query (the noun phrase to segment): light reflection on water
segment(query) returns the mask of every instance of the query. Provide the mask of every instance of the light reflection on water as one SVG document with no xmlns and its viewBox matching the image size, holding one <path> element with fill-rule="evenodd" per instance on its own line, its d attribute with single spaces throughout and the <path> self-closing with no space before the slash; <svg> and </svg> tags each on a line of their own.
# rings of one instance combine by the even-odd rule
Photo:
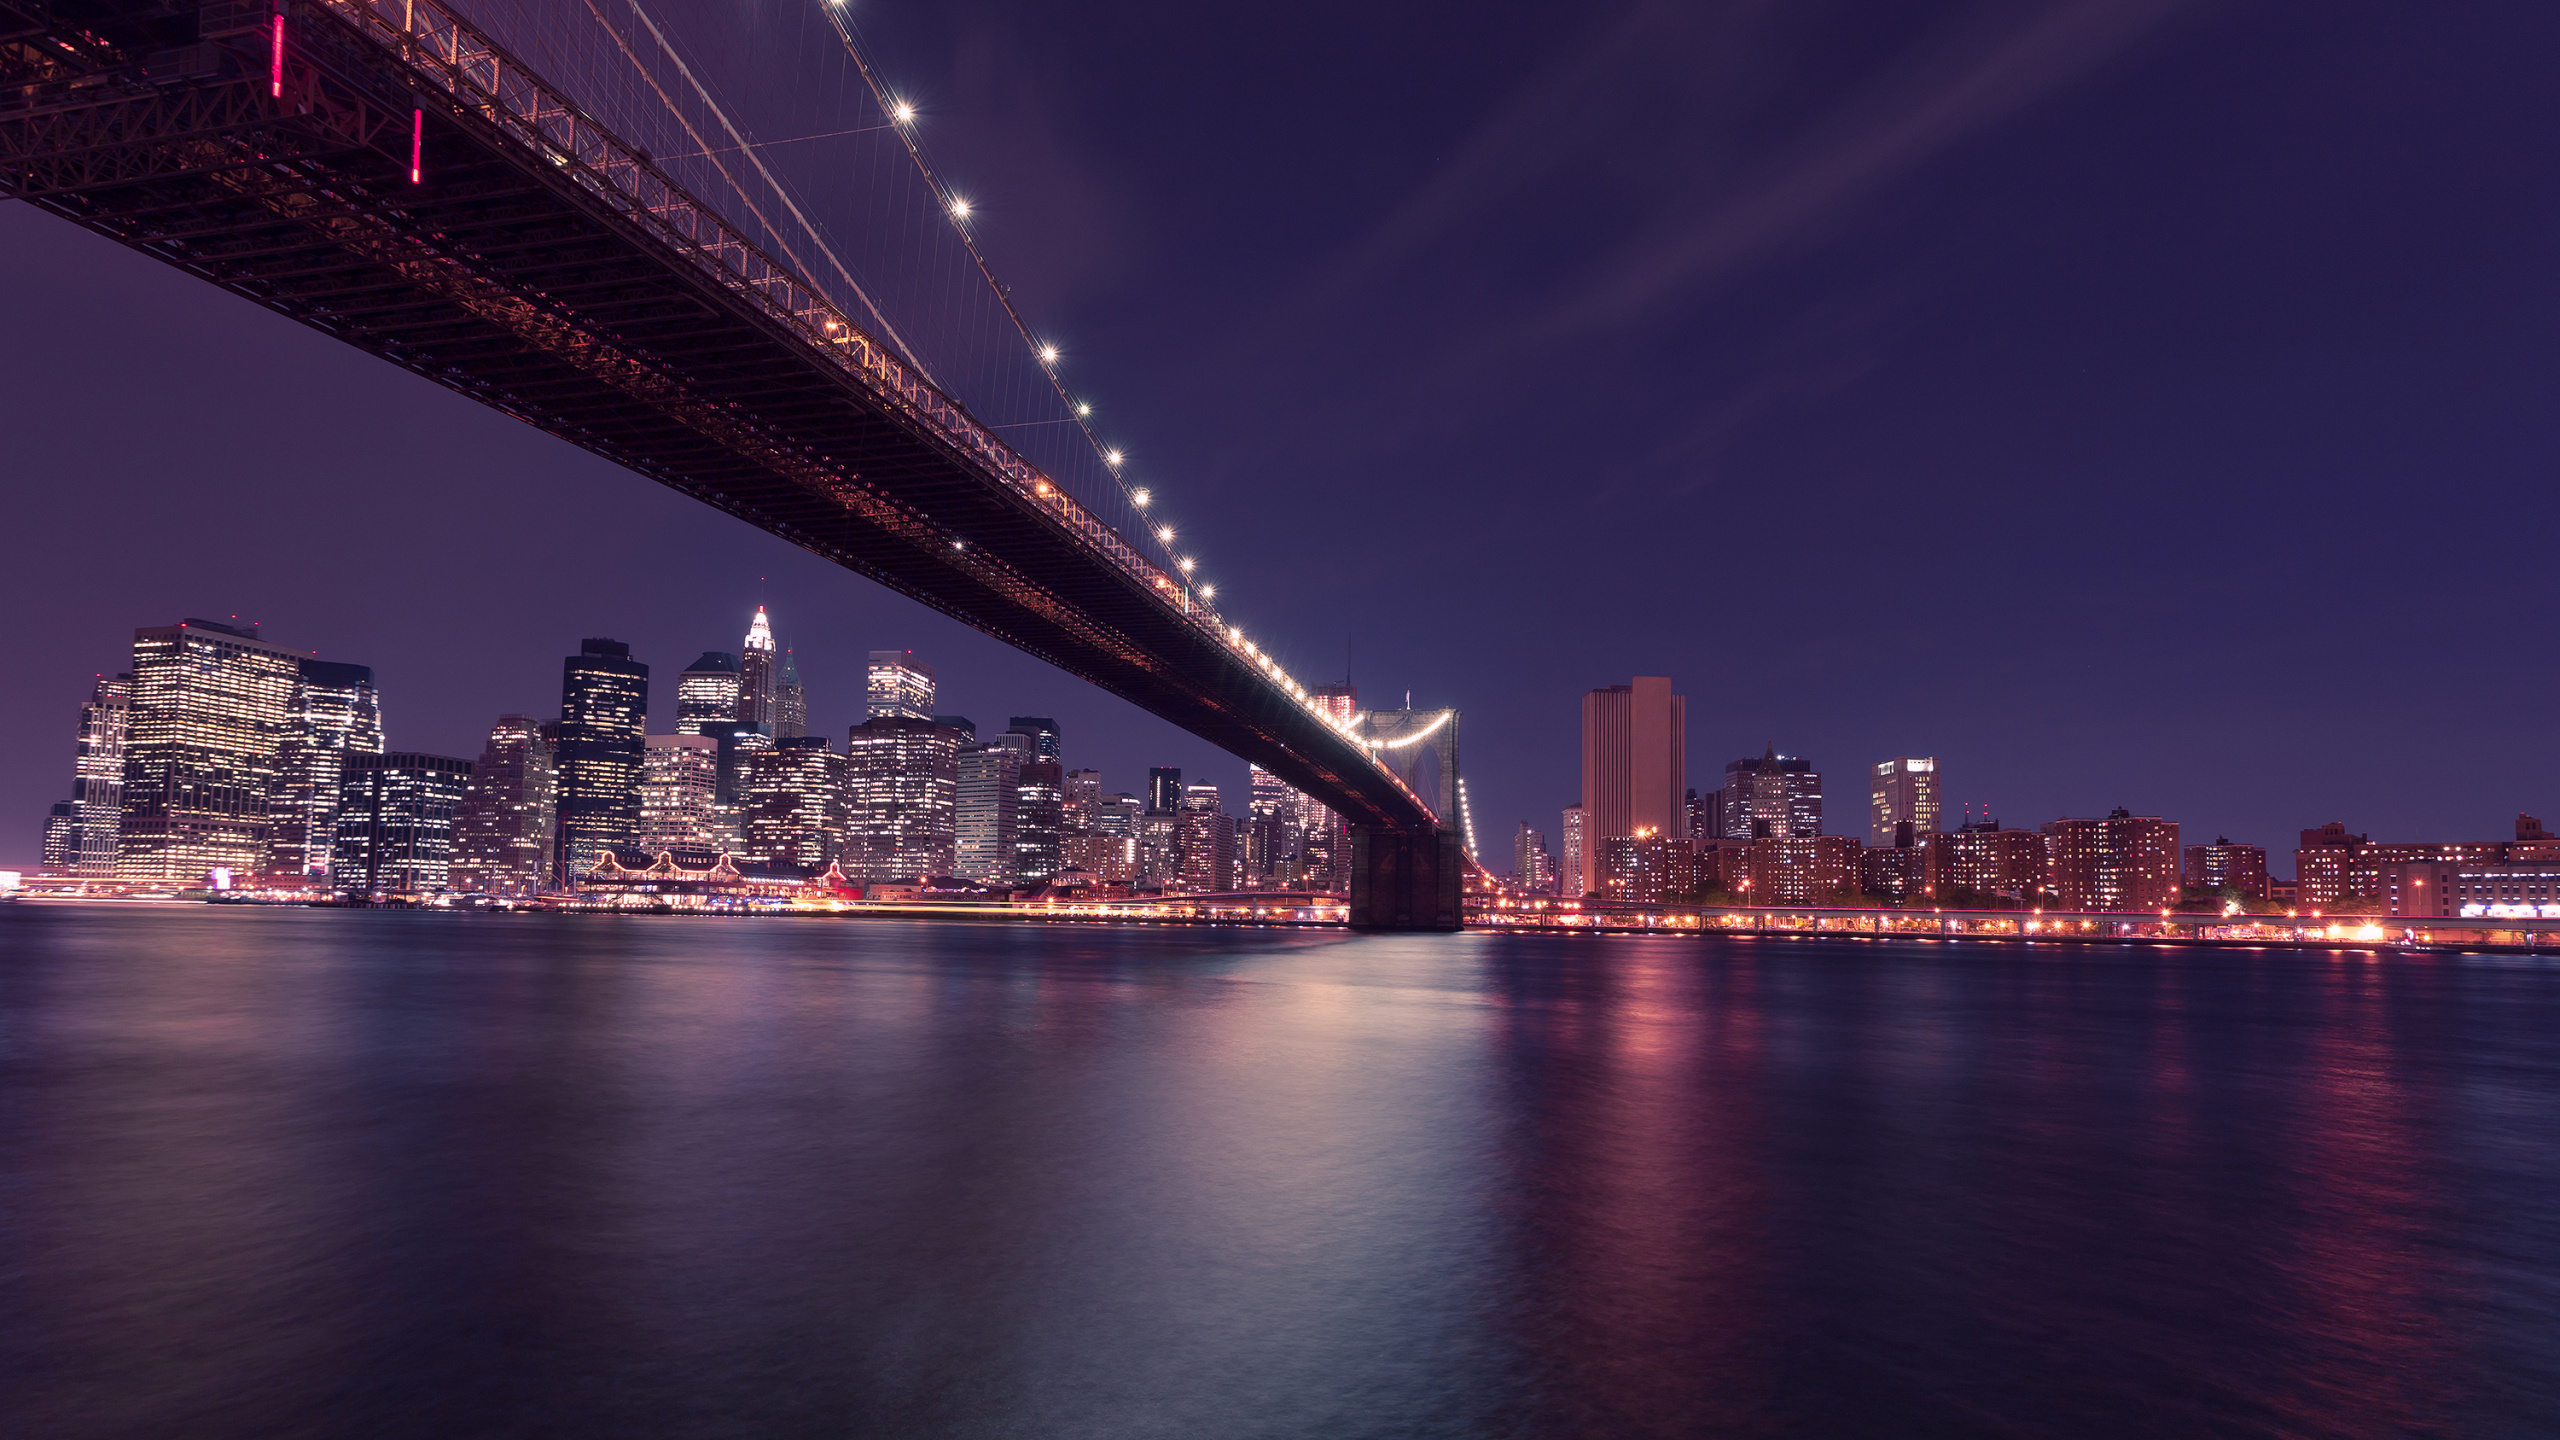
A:
<svg viewBox="0 0 2560 1440">
<path fill-rule="evenodd" d="M 2560 972 L 2526 963 L 2283 953 L 1524 936 L 1354 938 L 1326 933 L 20 905 L 0 915 L 0 1433 L 34 1435 L 2380 1435 L 2560 1433 Z"/>
</svg>

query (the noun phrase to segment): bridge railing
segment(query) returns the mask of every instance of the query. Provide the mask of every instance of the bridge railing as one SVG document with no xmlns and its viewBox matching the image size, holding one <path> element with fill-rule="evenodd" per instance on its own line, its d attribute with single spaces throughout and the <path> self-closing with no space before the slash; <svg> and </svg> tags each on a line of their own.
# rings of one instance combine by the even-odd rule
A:
<svg viewBox="0 0 2560 1440">
<path fill-rule="evenodd" d="M 843 308 L 669 177 L 645 156 L 438 0 L 313 0 L 348 20 L 381 46 L 399 55 L 417 79 L 555 165 L 561 174 L 731 293 L 795 331 L 814 353 L 826 355 L 885 406 L 905 416 L 1040 509 L 1094 552 L 1136 579 L 1170 611 L 1247 660 L 1266 684 L 1321 719 L 1322 709 L 1198 595 L 1186 580 L 1149 561 L 1112 526 L 1055 483 L 890 348 L 853 323 Z M 1391 770 L 1370 756 L 1372 765 L 1411 795 Z"/>
</svg>

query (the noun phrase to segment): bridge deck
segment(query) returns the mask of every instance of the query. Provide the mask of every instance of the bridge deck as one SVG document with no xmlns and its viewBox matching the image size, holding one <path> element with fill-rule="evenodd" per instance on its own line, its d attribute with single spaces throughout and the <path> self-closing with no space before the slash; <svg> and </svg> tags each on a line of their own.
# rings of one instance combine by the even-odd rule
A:
<svg viewBox="0 0 2560 1440">
<path fill-rule="evenodd" d="M 1360 825 L 1416 833 L 1436 827 L 1429 808 L 1280 679 L 1175 575 L 1157 568 L 813 288 L 434 0 L 286 0 L 284 62 L 274 65 L 273 10 L 265 0 L 0 0 L 0 193 L 10 193 L 711 504 L 1061 667 L 1283 777 Z M 413 124 L 432 162 L 411 182 Z"/>
</svg>

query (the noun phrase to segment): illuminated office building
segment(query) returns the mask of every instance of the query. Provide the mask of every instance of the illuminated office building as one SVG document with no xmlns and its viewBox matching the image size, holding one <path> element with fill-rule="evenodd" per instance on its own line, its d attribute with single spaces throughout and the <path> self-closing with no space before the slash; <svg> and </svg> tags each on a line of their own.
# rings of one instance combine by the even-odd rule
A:
<svg viewBox="0 0 2560 1440">
<path fill-rule="evenodd" d="M 796 661 L 792 651 L 786 648 L 783 653 L 774 709 L 773 733 L 776 739 L 803 737 L 807 734 L 807 697 L 796 667 Z"/>
<path fill-rule="evenodd" d="M 1014 716 L 1009 719 L 1006 733 L 1023 736 L 1029 741 L 1030 749 L 1028 759 L 1058 762 L 1061 758 L 1059 729 L 1056 720 L 1045 717 Z"/>
<path fill-rule="evenodd" d="M 738 721 L 740 672 L 737 656 L 727 652 L 707 651 L 679 675 L 677 699 L 678 717 L 675 729 L 680 734 L 713 735 Z"/>
<path fill-rule="evenodd" d="M 723 850 L 731 848 L 720 843 L 719 742 L 714 736 L 681 734 L 646 736 L 641 797 L 640 849 L 653 855 L 662 850 Z"/>
<path fill-rule="evenodd" d="M 1061 838 L 1095 834 L 1100 800 L 1100 771 L 1088 769 L 1068 770 L 1063 779 L 1061 826 Z"/>
<path fill-rule="evenodd" d="M 1027 885 L 1047 883 L 1062 869 L 1061 820 L 1063 805 L 1063 776 L 1055 760 L 1033 760 L 1023 764 L 1018 773 L 1013 875 L 1017 883 Z"/>
<path fill-rule="evenodd" d="M 1935 757 L 1900 757 L 1876 764 L 1871 774 L 1871 822 L 1869 844 L 1881 848 L 1908 848 L 1923 844 L 1927 835 L 1937 832 L 1940 822 L 1940 778 Z"/>
<path fill-rule="evenodd" d="M 1196 893 L 1226 892 L 1238 889 L 1234 819 L 1223 812 L 1221 794 L 1214 784 L 1196 783 L 1185 787 L 1175 819 L 1178 875 L 1182 889 Z"/>
<path fill-rule="evenodd" d="M 1554 858 L 1548 850 L 1542 833 L 1523 820 L 1515 839 L 1514 882 L 1523 892 L 1534 895 L 1551 895 L 1555 893 L 1558 879 Z"/>
<path fill-rule="evenodd" d="M 1742 841 L 1770 838 L 1808 838 L 1823 834 L 1822 778 L 1806 759 L 1779 755 L 1771 746 L 1763 757 L 1738 759 L 1727 765 L 1717 807 L 1721 830 L 1716 838 Z"/>
<path fill-rule="evenodd" d="M 1585 829 L 1585 808 L 1577 805 L 1562 810 L 1560 828 L 1561 855 L 1559 894 L 1567 898 L 1576 898 L 1595 892 L 1595 877 L 1591 861 L 1591 851 Z"/>
<path fill-rule="evenodd" d="M 1687 837 L 1685 766 L 1685 698 L 1673 693 L 1669 678 L 1637 676 L 1631 684 L 1595 688 L 1583 698 L 1581 763 L 1584 885 L 1600 890 L 1603 841 L 1641 835 L 1678 839 Z"/>
<path fill-rule="evenodd" d="M 848 731 L 848 839 L 845 872 L 858 883 L 875 884 L 894 879 L 950 875 L 954 872 L 958 735 L 948 727 L 910 716 L 876 715 Z"/>
<path fill-rule="evenodd" d="M 757 726 L 767 735 L 779 735 L 776 725 L 779 691 L 779 661 L 766 610 L 759 604 L 741 649 L 737 720 Z"/>
<path fill-rule="evenodd" d="M 934 671 L 910 650 L 873 650 L 868 655 L 866 694 L 868 714 L 872 717 L 890 716 L 932 721 L 935 692 Z"/>
<path fill-rule="evenodd" d="M 987 884 L 1011 884 L 1018 833 L 1019 781 L 1025 750 L 999 736 L 996 741 L 962 748 L 957 760 L 958 776 L 955 821 L 955 875 Z"/>
<path fill-rule="evenodd" d="M 120 829 L 126 746 L 131 714 L 132 683 L 130 674 L 96 678 L 91 696 L 80 711 L 71 802 L 58 856 L 53 849 L 53 824 L 48 820 L 48 848 L 43 862 L 48 873 L 89 878 L 113 877 Z"/>
<path fill-rule="evenodd" d="M 40 847 L 40 873 L 49 876 L 68 876 L 73 874 L 79 850 L 80 825 L 76 802 L 62 801 L 52 805 L 44 823 Z"/>
<path fill-rule="evenodd" d="M 750 767 L 744 817 L 745 846 L 750 855 L 766 863 L 795 866 L 814 873 L 840 858 L 846 830 L 847 761 L 824 736 L 777 739 L 772 750 L 756 755 Z"/>
<path fill-rule="evenodd" d="M 339 802 L 333 815 L 334 839 L 329 875 L 333 887 L 360 894 L 421 894 L 441 892 L 449 887 L 455 812 L 465 799 L 473 769 L 472 762 L 458 758 L 401 752 L 375 753 L 348 751 L 343 754 Z"/>
<path fill-rule="evenodd" d="M 559 833 L 558 861 L 567 877 L 586 874 L 605 850 L 634 845 L 639 835 L 641 779 L 644 766 L 648 696 L 648 666 L 630 659 L 628 645 L 613 639 L 589 638 L 579 654 L 564 660 L 562 709 L 557 750 Z"/>
<path fill-rule="evenodd" d="M 279 757 L 302 656 L 258 638 L 255 626 L 241 627 L 191 618 L 175 625 L 137 629 L 115 871 L 119 878 L 198 883 L 215 869 L 250 875 L 267 865 Z"/>
<path fill-rule="evenodd" d="M 1182 772 L 1178 767 L 1151 767 L 1149 771 L 1147 798 L 1147 807 L 1150 812 L 1171 813 L 1179 809 L 1183 797 Z"/>
<path fill-rule="evenodd" d="M 541 892 L 553 875 L 557 822 L 557 778 L 553 739 L 545 734 L 544 723 L 512 713 L 496 720 L 454 815 L 450 888 L 462 892 L 524 897 Z"/>
<path fill-rule="evenodd" d="M 332 873 L 337 808 L 344 757 L 351 753 L 381 754 L 384 740 L 379 697 L 370 667 L 302 658 L 298 676 L 288 708 L 287 728 L 279 749 L 277 791 L 272 802 L 269 871 L 277 875 L 325 877 Z"/>
</svg>

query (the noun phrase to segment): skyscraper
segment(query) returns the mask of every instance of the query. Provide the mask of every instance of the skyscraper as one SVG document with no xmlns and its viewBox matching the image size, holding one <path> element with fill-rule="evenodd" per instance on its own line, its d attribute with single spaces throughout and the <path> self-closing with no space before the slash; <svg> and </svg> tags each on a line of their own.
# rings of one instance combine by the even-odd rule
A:
<svg viewBox="0 0 2560 1440">
<path fill-rule="evenodd" d="M 1557 879 L 1554 861 L 1547 849 L 1543 834 L 1523 820 L 1515 839 L 1514 882 L 1523 892 L 1535 895 L 1553 894 Z"/>
<path fill-rule="evenodd" d="M 756 755 L 750 767 L 744 824 L 746 849 L 765 862 L 791 865 L 810 871 L 821 869 L 841 856 L 846 826 L 847 758 L 833 751 L 825 736 L 808 736 L 777 740 L 772 750 Z"/>
<path fill-rule="evenodd" d="M 1088 769 L 1066 771 L 1063 784 L 1061 826 L 1061 838 L 1094 834 L 1100 800 L 1100 771 Z"/>
<path fill-rule="evenodd" d="M 1822 779 L 1806 759 L 1779 755 L 1772 745 L 1762 757 L 1736 759 L 1726 767 L 1719 811 L 1724 829 L 1720 839 L 1808 838 L 1822 834 Z"/>
<path fill-rule="evenodd" d="M 801 737 L 807 735 L 807 697 L 798 673 L 793 652 L 787 648 L 783 652 L 774 712 L 773 732 L 776 739 Z"/>
<path fill-rule="evenodd" d="M 713 850 L 729 848 L 721 845 L 718 786 L 719 740 L 711 735 L 678 734 L 646 736 L 642 785 L 639 848 L 652 854 L 664 850 Z"/>
<path fill-rule="evenodd" d="M 1871 777 L 1871 831 L 1868 843 L 1879 848 L 1907 848 L 1925 843 L 1925 837 L 1938 831 L 1940 823 L 1940 778 L 1934 757 L 1900 757 L 1876 764 Z"/>
<path fill-rule="evenodd" d="M 336 815 L 344 757 L 350 753 L 379 754 L 385 749 L 379 696 L 370 667 L 303 658 L 287 712 L 287 727 L 279 748 L 277 791 L 272 805 L 269 871 L 279 875 L 326 877 L 332 873 Z"/>
<path fill-rule="evenodd" d="M 766 735 L 777 735 L 776 720 L 779 694 L 779 662 L 766 610 L 760 604 L 742 643 L 737 720 L 759 726 Z"/>
<path fill-rule="evenodd" d="M 738 722 L 740 683 L 738 657 L 727 652 L 707 651 L 679 675 L 677 734 L 713 735 Z"/>
<path fill-rule="evenodd" d="M 260 639 L 255 630 L 193 618 L 172 625 L 135 631 L 132 702 L 127 736 L 116 871 L 120 878 L 198 882 L 215 868 L 253 874 L 267 863 L 278 760 L 301 656 Z"/>
<path fill-rule="evenodd" d="M 876 650 L 869 652 L 866 691 L 867 708 L 871 717 L 894 716 L 933 721 L 935 688 L 933 668 L 918 659 L 914 651 L 901 650 Z"/>
<path fill-rule="evenodd" d="M 329 877 L 336 889 L 375 894 L 430 893 L 445 891 L 449 885 L 455 810 L 464 802 L 473 763 L 458 758 L 401 752 L 381 753 L 342 751 L 340 791 L 333 815 L 333 843 Z"/>
<path fill-rule="evenodd" d="M 1147 807 L 1151 812 L 1172 813 L 1179 808 L 1183 796 L 1182 773 L 1178 767 L 1150 767 L 1148 783 Z"/>
<path fill-rule="evenodd" d="M 1011 884 L 1018 835 L 1019 777 L 1025 757 L 1023 748 L 997 741 L 963 748 L 958 756 L 955 874 L 989 884 Z"/>
<path fill-rule="evenodd" d="M 72 792 L 73 821 L 60 873 L 91 879 L 113 876 L 121 815 L 126 743 L 131 713 L 132 676 L 125 674 L 113 678 L 97 677 L 91 698 L 81 709 Z"/>
<path fill-rule="evenodd" d="M 945 726 L 911 716 L 877 715 L 850 729 L 848 737 L 848 873 L 860 883 L 871 884 L 897 878 L 950 875 L 954 872 L 958 735 Z"/>
<path fill-rule="evenodd" d="M 1599 841 L 1642 834 L 1678 838 L 1686 836 L 1685 777 L 1685 698 L 1672 693 L 1669 678 L 1638 676 L 1630 684 L 1594 689 L 1583 700 L 1582 807 L 1584 814 L 1584 884 L 1595 887 Z"/>
<path fill-rule="evenodd" d="M 51 876 L 74 875 L 79 853 L 81 829 L 76 801 L 59 801 L 51 806 L 43 827 L 40 854 L 41 873 Z"/>
<path fill-rule="evenodd" d="M 1056 720 L 1044 717 L 1014 716 L 1009 719 L 1007 733 L 1022 735 L 1029 739 L 1032 759 L 1056 762 L 1061 759 L 1059 729 Z"/>
<path fill-rule="evenodd" d="M 1578 805 L 1564 808 L 1561 816 L 1560 837 L 1562 854 L 1559 894 L 1567 898 L 1578 898 L 1596 890 L 1590 851 L 1585 829 L 1586 815 L 1584 807 Z"/>
<path fill-rule="evenodd" d="M 462 800 L 455 810 L 450 885 L 456 891 L 518 896 L 539 893 L 553 876 L 557 822 L 557 776 L 553 742 L 543 734 L 544 725 L 523 715 L 499 716 L 472 771 Z"/>
<path fill-rule="evenodd" d="M 1046 884 L 1062 867 L 1063 775 L 1054 759 L 1036 759 L 1023 764 L 1018 773 L 1013 876 L 1018 884 Z"/>
<path fill-rule="evenodd" d="M 1196 893 L 1228 892 L 1237 888 L 1235 830 L 1233 818 L 1223 813 L 1221 794 L 1214 784 L 1196 783 L 1185 788 L 1176 819 L 1181 888 Z"/>
<path fill-rule="evenodd" d="M 585 874 L 607 848 L 634 845 L 639 835 L 641 781 L 644 767 L 648 693 L 648 666 L 630 659 L 628 645 L 611 639 L 588 638 L 579 654 L 564 661 L 558 765 L 559 862 L 568 878 Z"/>
</svg>

